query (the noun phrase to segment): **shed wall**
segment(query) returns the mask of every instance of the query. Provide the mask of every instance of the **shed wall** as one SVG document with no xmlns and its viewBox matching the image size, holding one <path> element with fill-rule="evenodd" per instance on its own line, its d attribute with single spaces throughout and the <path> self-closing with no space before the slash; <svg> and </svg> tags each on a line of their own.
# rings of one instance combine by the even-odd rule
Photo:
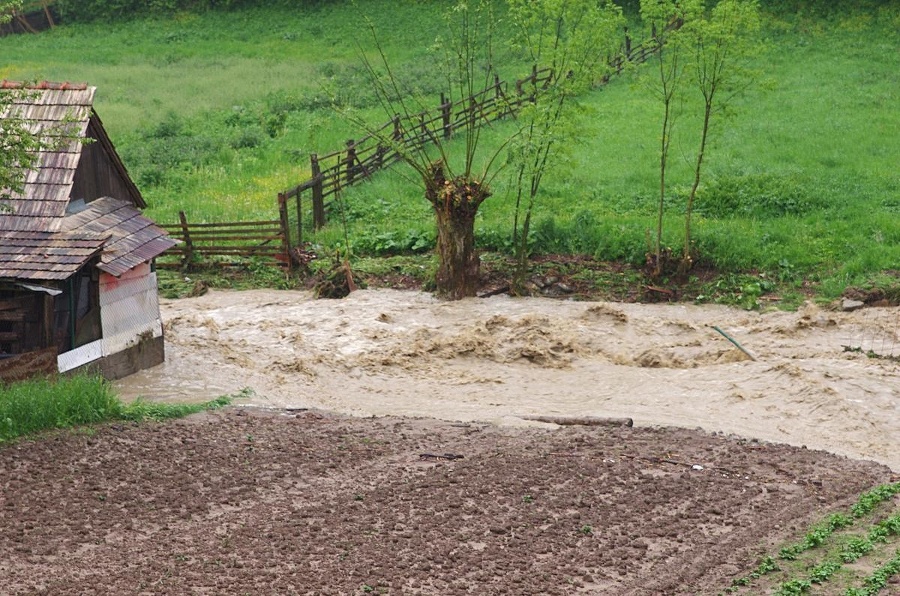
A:
<svg viewBox="0 0 900 596">
<path fill-rule="evenodd" d="M 110 378 L 117 378 L 160 363 L 164 357 L 162 343 L 163 331 L 159 308 L 156 274 L 146 262 L 118 278 L 101 272 L 99 283 L 100 315 L 103 334 L 102 339 L 60 355 L 58 360 L 60 373 L 95 366 Z"/>
<path fill-rule="evenodd" d="M 95 142 L 86 143 L 81 146 L 81 156 L 74 176 L 71 194 L 72 199 L 83 199 L 87 202 L 106 196 L 115 197 L 132 202 L 132 189 L 124 178 L 115 164 L 106 146 L 101 142 L 97 140 L 100 134 L 93 119 L 88 124 L 86 136 L 95 140 Z"/>
</svg>

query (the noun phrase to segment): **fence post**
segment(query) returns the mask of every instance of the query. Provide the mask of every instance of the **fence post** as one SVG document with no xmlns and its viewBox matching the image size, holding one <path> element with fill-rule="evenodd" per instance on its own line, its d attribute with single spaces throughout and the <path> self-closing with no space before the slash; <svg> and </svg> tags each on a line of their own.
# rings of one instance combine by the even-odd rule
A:
<svg viewBox="0 0 900 596">
<path fill-rule="evenodd" d="M 182 267 L 186 270 L 193 261 L 193 245 L 191 237 L 190 238 L 189 228 L 184 211 L 179 211 L 179 216 L 183 238 L 185 245 L 185 249 L 183 255 Z"/>
<path fill-rule="evenodd" d="M 297 242 L 296 246 L 302 246 L 303 242 L 302 237 L 303 237 L 302 228 L 302 193 L 299 188 L 296 191 L 296 200 L 297 222 Z"/>
<path fill-rule="evenodd" d="M 405 153 L 406 143 L 403 137 L 403 131 L 399 114 L 395 115 L 392 120 L 393 124 L 393 129 L 391 138 L 392 142 L 390 148 L 394 154 L 391 159 L 391 161 L 395 161 L 398 157 L 402 158 Z"/>
<path fill-rule="evenodd" d="M 531 90 L 530 94 L 528 98 L 531 103 L 536 103 L 537 90 L 538 68 L 535 63 L 532 67 L 532 71 L 531 75 L 529 79 L 531 83 Z"/>
<path fill-rule="evenodd" d="M 356 159 L 355 141 L 353 139 L 349 139 L 346 143 L 347 151 L 345 160 L 346 168 L 345 176 L 347 185 L 353 184 L 355 175 L 354 166 Z"/>
<path fill-rule="evenodd" d="M 631 58 L 632 41 L 630 36 L 629 36 L 627 27 L 624 27 L 625 45 L 625 55 L 628 60 L 632 59 Z"/>
<path fill-rule="evenodd" d="M 278 203 L 280 223 L 282 239 L 282 251 L 284 259 L 289 271 L 292 267 L 291 252 L 291 245 L 289 223 L 287 204 L 287 197 L 282 193 L 278 193 Z"/>
<path fill-rule="evenodd" d="M 425 146 L 431 138 L 430 134 L 425 121 L 426 115 L 427 113 L 423 112 L 419 114 L 419 127 L 421 134 L 420 141 L 416 141 L 418 146 Z"/>
<path fill-rule="evenodd" d="M 445 139 L 450 139 L 452 135 L 451 112 L 451 105 L 447 100 L 445 94 L 442 92 L 440 97 L 441 101 L 440 109 L 441 109 L 443 129 L 443 134 Z"/>
<path fill-rule="evenodd" d="M 317 153 L 310 154 L 312 179 L 313 183 L 312 188 L 312 197 L 314 226 L 317 230 L 325 226 L 324 195 L 323 182 L 323 178 L 318 160 Z"/>
</svg>

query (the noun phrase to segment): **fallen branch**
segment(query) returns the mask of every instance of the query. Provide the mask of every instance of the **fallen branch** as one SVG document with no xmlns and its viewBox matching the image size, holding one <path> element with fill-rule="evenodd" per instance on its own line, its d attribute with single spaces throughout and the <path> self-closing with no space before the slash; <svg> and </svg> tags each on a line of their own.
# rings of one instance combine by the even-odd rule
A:
<svg viewBox="0 0 900 596">
<path fill-rule="evenodd" d="M 735 346 L 742 352 L 746 355 L 753 361 L 757 361 L 756 357 L 743 347 L 734 339 L 730 336 L 723 330 L 716 326 L 711 327 L 720 334 Z"/>
<path fill-rule="evenodd" d="M 523 416 L 523 420 L 551 423 L 563 426 L 618 426 L 633 427 L 633 418 L 613 418 L 586 416 L 582 417 L 535 416 Z"/>
<path fill-rule="evenodd" d="M 441 454 L 423 453 L 419 455 L 421 460 L 437 460 L 437 459 L 451 461 L 461 459 L 465 457 L 462 455 L 450 453 Z"/>
</svg>

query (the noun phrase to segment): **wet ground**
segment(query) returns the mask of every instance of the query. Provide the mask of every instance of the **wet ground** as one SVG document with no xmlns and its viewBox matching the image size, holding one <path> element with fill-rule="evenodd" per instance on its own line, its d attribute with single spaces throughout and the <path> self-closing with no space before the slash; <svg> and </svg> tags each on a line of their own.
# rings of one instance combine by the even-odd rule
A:
<svg viewBox="0 0 900 596">
<path fill-rule="evenodd" d="M 93 431 L 66 432 L 0 447 L 0 581 L 3 594 L 518 594 L 716 594 L 757 565 L 760 556 L 831 511 L 847 508 L 861 491 L 892 479 L 887 467 L 801 448 L 679 429 L 611 427 L 518 428 L 406 418 L 349 418 L 317 413 L 232 408 L 163 424 L 109 425 Z"/>
</svg>

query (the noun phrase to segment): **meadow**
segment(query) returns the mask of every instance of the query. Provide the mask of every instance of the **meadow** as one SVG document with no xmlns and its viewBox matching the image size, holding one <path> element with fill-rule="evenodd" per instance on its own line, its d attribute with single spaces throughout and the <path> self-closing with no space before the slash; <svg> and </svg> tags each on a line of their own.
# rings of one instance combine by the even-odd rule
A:
<svg viewBox="0 0 900 596">
<path fill-rule="evenodd" d="M 443 86 L 433 41 L 445 32 L 437 2 L 398 3 L 375 0 L 325 3 L 294 10 L 279 8 L 174 15 L 126 22 L 75 24 L 37 35 L 0 38 L 0 73 L 4 78 L 85 81 L 98 87 L 96 108 L 150 206 L 147 213 L 162 223 L 174 222 L 182 209 L 193 222 L 272 218 L 277 193 L 309 178 L 309 153 L 329 153 L 361 133 L 347 113 L 377 125 L 388 119 L 377 105 L 361 64 L 360 51 L 371 57 L 374 46 L 361 17 L 369 16 L 402 83 L 435 106 Z M 818 15 L 764 12 L 764 50 L 757 59 L 758 81 L 715 127 L 693 233 L 702 262 L 722 272 L 758 275 L 788 283 L 812 283 L 824 298 L 838 296 L 847 286 L 896 286 L 900 256 L 900 51 L 900 9 L 887 2 Z M 568 151 L 546 177 L 538 202 L 532 248 L 537 253 L 575 253 L 640 265 L 647 251 L 647 234 L 655 219 L 660 108 L 630 72 L 581 98 L 574 135 L 566 140 Z M 401 166 L 344 191 L 341 203 L 332 206 L 328 227 L 307 237 L 327 250 L 344 243 L 343 220 L 356 255 L 379 255 L 426 251 L 434 245 L 433 220 L 415 177 Z M 681 243 L 683 200 L 690 182 L 690 164 L 697 140 L 697 116 L 687 107 L 673 145 L 672 185 L 665 225 L 666 245 Z M 476 228 L 483 250 L 510 252 L 514 198 L 507 174 L 501 172 L 493 182 L 494 196 L 483 205 Z M 531 67 L 507 45 L 498 44 L 497 60 L 507 81 L 526 74 Z M 486 146 L 498 143 L 512 130 L 508 122 L 492 126 Z"/>
</svg>

